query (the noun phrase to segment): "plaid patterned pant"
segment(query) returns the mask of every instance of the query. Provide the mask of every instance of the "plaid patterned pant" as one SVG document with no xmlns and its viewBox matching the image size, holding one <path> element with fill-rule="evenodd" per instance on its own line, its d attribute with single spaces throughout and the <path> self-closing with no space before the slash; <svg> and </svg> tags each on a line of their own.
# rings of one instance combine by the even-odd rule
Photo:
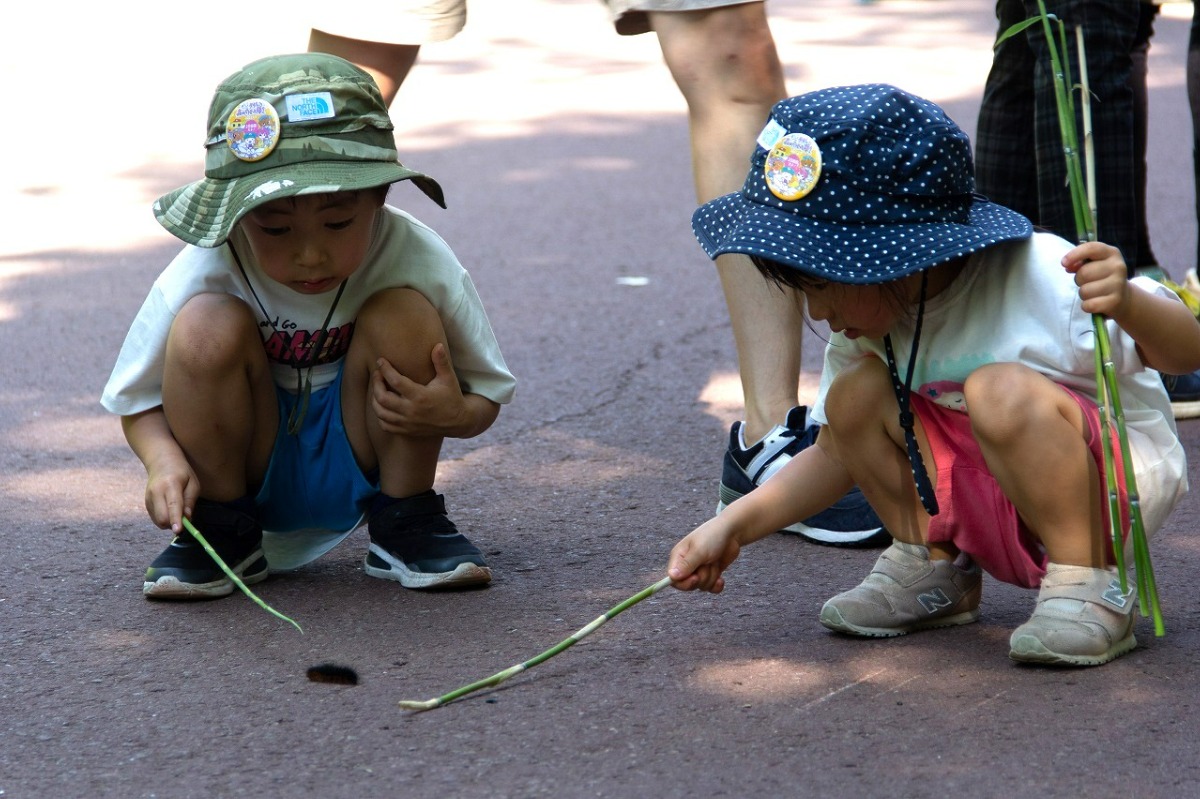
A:
<svg viewBox="0 0 1200 799">
<path fill-rule="evenodd" d="M 1192 118 L 1194 142 L 1193 153 L 1193 162 L 1195 175 L 1197 226 L 1200 231 L 1200 13 L 1194 13 L 1191 26 L 1188 47 L 1186 75 L 1189 104 Z M 1200 267 L 1200 234 L 1197 238 L 1197 260 L 1193 267 Z"/>
<path fill-rule="evenodd" d="M 1079 85 L 1074 29 L 1078 25 L 1084 30 L 1095 156 L 1098 239 L 1119 248 L 1131 269 L 1153 262 L 1145 229 L 1144 195 L 1145 165 L 1144 57 L 1156 8 L 1137 0 L 1045 0 L 1046 11 L 1065 21 L 1073 73 L 1068 85 Z M 976 138 L 976 179 L 978 192 L 1027 216 L 1033 223 L 1072 241 L 1078 240 L 1069 191 L 1048 50 L 1042 25 L 1035 25 L 1007 41 L 996 51 L 984 90 Z M 1039 12 L 1036 0 L 997 0 L 996 9 L 1000 32 Z M 1139 56 L 1142 73 L 1135 78 L 1135 62 Z M 1076 123 L 1082 145 L 1082 119 Z"/>
</svg>

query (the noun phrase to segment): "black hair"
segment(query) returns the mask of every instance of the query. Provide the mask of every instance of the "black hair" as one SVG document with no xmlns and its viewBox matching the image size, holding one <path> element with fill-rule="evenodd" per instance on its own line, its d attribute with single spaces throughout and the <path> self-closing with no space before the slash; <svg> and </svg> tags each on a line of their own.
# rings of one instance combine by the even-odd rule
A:
<svg viewBox="0 0 1200 799">
<path fill-rule="evenodd" d="M 791 289 L 803 293 L 809 290 L 822 288 L 837 282 L 817 277 L 783 263 L 757 255 L 749 255 L 750 260 L 764 277 L 781 289 Z M 915 313 L 900 280 L 894 280 L 874 285 L 880 290 L 880 296 L 907 317 L 915 319 Z"/>
<path fill-rule="evenodd" d="M 779 262 L 760 255 L 748 255 L 749 259 L 763 276 L 780 288 L 791 288 L 799 291 L 823 285 L 830 281 L 820 279 Z"/>
</svg>

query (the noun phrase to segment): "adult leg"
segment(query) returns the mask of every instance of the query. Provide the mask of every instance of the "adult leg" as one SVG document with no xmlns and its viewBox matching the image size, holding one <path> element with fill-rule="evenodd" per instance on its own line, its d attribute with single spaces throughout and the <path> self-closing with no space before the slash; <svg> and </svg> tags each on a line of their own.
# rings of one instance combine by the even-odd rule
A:
<svg viewBox="0 0 1200 799">
<path fill-rule="evenodd" d="M 1159 267 L 1151 246 L 1146 207 L 1147 175 L 1146 155 L 1148 136 L 1148 94 L 1147 89 L 1148 67 L 1148 52 L 1153 31 L 1153 22 L 1159 11 L 1159 6 L 1150 2 L 1141 2 L 1139 6 L 1138 26 L 1131 55 L 1131 76 L 1130 81 L 1134 99 L 1134 107 L 1135 192 L 1138 253 L 1138 263 L 1130 265 L 1136 270 Z"/>
<path fill-rule="evenodd" d="M 1084 30 L 1089 83 L 1092 94 L 1091 108 L 1094 148 L 1098 239 L 1119 248 L 1130 267 L 1139 263 L 1136 215 L 1134 121 L 1134 100 L 1131 85 L 1132 53 L 1138 28 L 1140 0 L 1052 0 L 1046 4 L 1047 11 L 1064 20 L 1071 34 L 1077 26 Z M 1036 60 L 1034 80 L 1036 156 L 1041 223 L 1072 242 L 1078 239 L 1072 204 L 1065 180 L 1066 170 L 1051 66 L 1043 29 L 1035 25 L 1025 32 Z M 1071 87 L 1079 84 L 1077 59 L 1072 59 Z M 1025 0 L 1028 15 L 1037 14 L 1037 2 Z"/>
<path fill-rule="evenodd" d="M 753 144 L 768 118 L 772 105 L 787 96 L 783 74 L 762 1 L 698 11 L 650 13 L 650 19 L 667 65 L 688 106 L 693 170 L 697 200 L 702 203 L 739 189 L 745 179 Z M 792 297 L 761 278 L 746 256 L 732 254 L 719 257 L 716 264 L 730 316 L 745 401 L 745 438 L 749 444 L 760 439 L 796 405 L 804 324 L 802 312 Z"/>
<path fill-rule="evenodd" d="M 1187 89 L 1193 127 L 1193 159 L 1195 179 L 1197 229 L 1200 233 L 1200 14 L 1194 13 L 1190 30 L 1187 55 L 1186 75 Z M 1197 235 L 1197 254 L 1193 268 L 1200 267 L 1200 235 Z"/>
<path fill-rule="evenodd" d="M 409 44 L 397 44 L 349 38 L 316 29 L 311 29 L 307 52 L 319 52 L 339 56 L 367 71 L 374 78 L 380 89 L 385 105 L 391 105 L 400 87 L 417 60 L 421 45 Z"/>
<path fill-rule="evenodd" d="M 995 50 L 992 64 L 985 85 L 977 124 L 975 173 L 977 190 L 990 199 L 1028 217 L 1035 225 L 1040 223 L 1037 190 L 1037 176 L 1030 159 L 1034 149 L 1034 93 L 1033 88 L 1034 56 L 1026 37 L 1016 36 L 1008 39 Z M 996 0 L 998 36 L 1025 18 L 1026 12 L 1022 0 Z"/>
</svg>

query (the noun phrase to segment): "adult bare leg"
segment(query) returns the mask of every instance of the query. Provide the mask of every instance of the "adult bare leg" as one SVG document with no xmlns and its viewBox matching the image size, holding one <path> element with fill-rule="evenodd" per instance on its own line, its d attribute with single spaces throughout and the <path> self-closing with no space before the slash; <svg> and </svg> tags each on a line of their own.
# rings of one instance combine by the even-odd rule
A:
<svg viewBox="0 0 1200 799">
<path fill-rule="evenodd" d="M 340 36 L 316 29 L 311 29 L 307 52 L 319 52 L 341 57 L 365 70 L 374 78 L 380 89 L 385 105 L 391 105 L 400 87 L 417 60 L 420 45 L 397 44 L 356 39 Z"/>
<path fill-rule="evenodd" d="M 700 203 L 738 190 L 744 181 L 753 144 L 767 120 L 773 104 L 787 96 L 780 60 L 768 25 L 764 3 L 754 2 L 699 11 L 650 13 L 650 18 L 668 67 L 688 106 L 695 194 Z M 745 403 L 745 439 L 752 444 L 781 422 L 797 401 L 804 319 L 800 308 L 792 297 L 761 278 L 745 256 L 730 253 L 715 260 L 733 330 Z"/>
</svg>

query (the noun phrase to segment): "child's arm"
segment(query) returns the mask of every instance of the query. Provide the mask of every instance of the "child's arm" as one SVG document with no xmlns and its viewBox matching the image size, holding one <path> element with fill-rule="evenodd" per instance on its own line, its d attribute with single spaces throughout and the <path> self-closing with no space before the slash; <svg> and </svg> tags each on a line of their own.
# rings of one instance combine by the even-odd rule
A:
<svg viewBox="0 0 1200 799">
<path fill-rule="evenodd" d="M 736 559 L 742 547 L 830 507 L 853 486 L 850 474 L 820 446 L 821 431 L 816 445 L 805 448 L 774 476 L 759 487 L 730 504 L 724 511 L 695 529 L 675 545 L 669 556 L 668 573 L 675 587 L 684 590 L 698 589 L 718 593 L 724 588 L 723 571 Z"/>
<path fill-rule="evenodd" d="M 1156 295 L 1129 283 L 1125 261 L 1117 248 L 1098 242 L 1088 242 L 1073 249 L 1063 258 L 1062 266 L 1074 275 L 1084 312 L 1102 314 L 1112 319 L 1135 341 L 1144 362 L 1156 370 L 1170 374 L 1187 374 L 1200 368 L 1200 325 L 1185 304 L 1172 298 Z"/>
<path fill-rule="evenodd" d="M 147 472 L 145 503 L 151 519 L 159 527 L 177 533 L 182 530 L 182 518 L 191 514 L 200 491 L 199 480 L 169 429 L 162 406 L 141 413 L 122 417 L 122 426 L 127 442 L 144 465 Z"/>
<path fill-rule="evenodd" d="M 371 379 L 371 402 L 382 428 L 389 433 L 412 436 L 435 436 L 459 438 L 470 438 L 485 432 L 498 417 L 500 405 L 480 395 L 462 392 L 445 346 L 440 343 L 434 346 L 431 357 L 436 376 L 427 384 L 415 382 L 399 372 L 385 359 L 380 359 Z"/>
</svg>

